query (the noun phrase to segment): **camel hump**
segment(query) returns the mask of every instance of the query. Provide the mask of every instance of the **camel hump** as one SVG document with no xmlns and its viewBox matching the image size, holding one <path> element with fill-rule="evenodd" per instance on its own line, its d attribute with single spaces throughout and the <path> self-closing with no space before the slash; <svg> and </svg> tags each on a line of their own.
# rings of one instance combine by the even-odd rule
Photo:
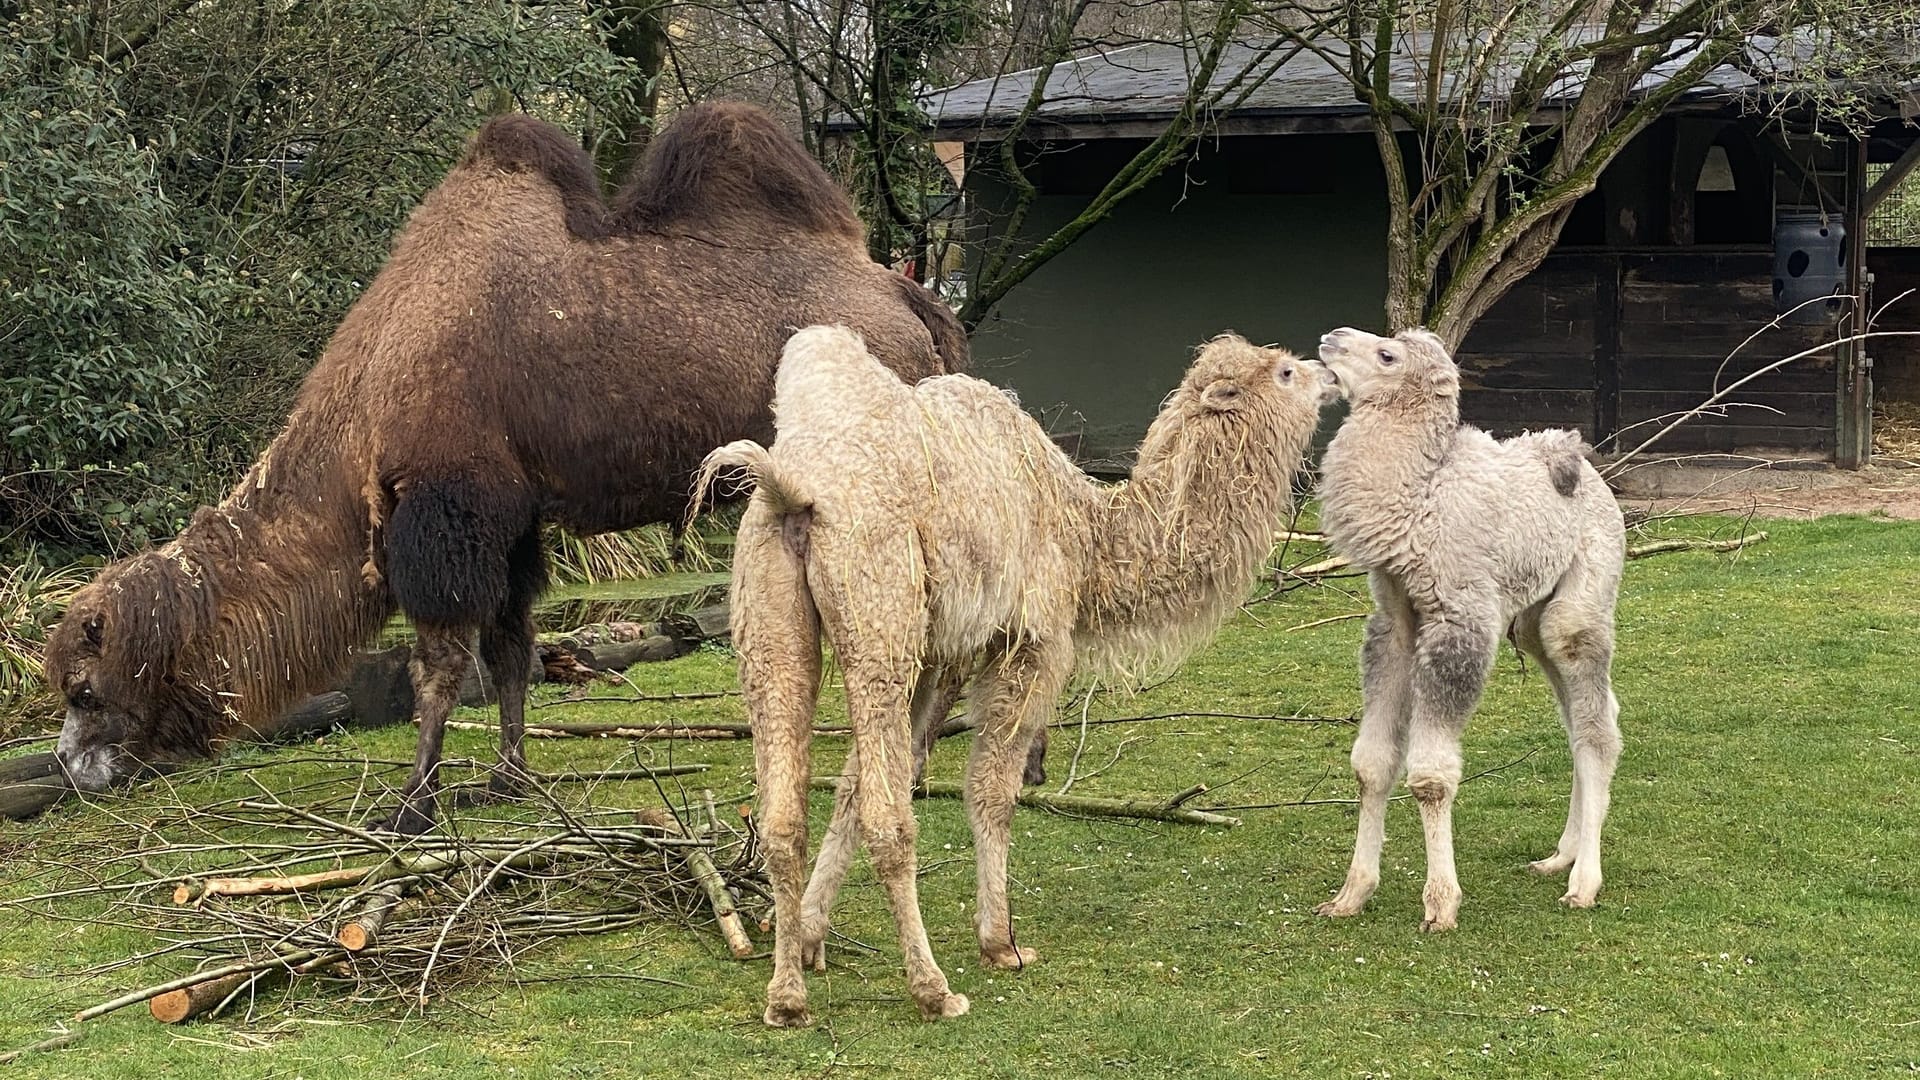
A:
<svg viewBox="0 0 1920 1080">
<path fill-rule="evenodd" d="M 847 197 L 808 152 L 764 110 L 744 102 L 718 101 L 693 105 L 681 111 L 649 145 L 619 198 L 622 223 L 630 228 L 688 228 L 816 233 L 864 244 L 864 231 Z"/>
<path fill-rule="evenodd" d="M 567 209 L 568 227 L 576 234 L 586 236 L 603 231 L 604 203 L 593 163 L 582 145 L 565 131 L 552 124 L 524 114 L 508 114 L 491 119 L 474 135 L 458 168 L 470 170 L 490 169 L 536 175 L 557 189 Z"/>
<path fill-rule="evenodd" d="M 901 275 L 893 275 L 909 308 L 927 328 L 945 373 L 963 373 L 970 365 L 970 346 L 965 330 L 951 308 L 926 288 Z"/>
</svg>

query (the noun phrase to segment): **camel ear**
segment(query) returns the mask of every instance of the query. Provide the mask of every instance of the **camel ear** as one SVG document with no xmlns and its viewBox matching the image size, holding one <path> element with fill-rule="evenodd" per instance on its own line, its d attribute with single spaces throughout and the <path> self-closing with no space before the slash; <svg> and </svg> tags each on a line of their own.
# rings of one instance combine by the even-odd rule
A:
<svg viewBox="0 0 1920 1080">
<path fill-rule="evenodd" d="M 1200 398 L 1203 405 L 1210 410 L 1216 412 L 1229 412 L 1241 407 L 1242 388 L 1232 380 L 1220 379 L 1209 384 L 1201 393 Z"/>
</svg>

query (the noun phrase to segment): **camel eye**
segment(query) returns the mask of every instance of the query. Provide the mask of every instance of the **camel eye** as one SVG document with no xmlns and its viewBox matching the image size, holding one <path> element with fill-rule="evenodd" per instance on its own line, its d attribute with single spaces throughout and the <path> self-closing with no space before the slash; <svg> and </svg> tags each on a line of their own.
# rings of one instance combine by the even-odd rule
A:
<svg viewBox="0 0 1920 1080">
<path fill-rule="evenodd" d="M 88 684 L 83 684 L 70 695 L 70 702 L 77 707 L 84 709 L 92 709 L 98 701 L 96 697 Z"/>
<path fill-rule="evenodd" d="M 1390 366 L 1397 362 L 1397 358 L 1388 349 L 1381 349 L 1378 354 L 1380 361 L 1383 366 Z"/>
<path fill-rule="evenodd" d="M 1282 383 L 1290 383 L 1294 375 L 1294 369 L 1290 366 L 1286 366 L 1279 369 L 1279 378 Z"/>
</svg>

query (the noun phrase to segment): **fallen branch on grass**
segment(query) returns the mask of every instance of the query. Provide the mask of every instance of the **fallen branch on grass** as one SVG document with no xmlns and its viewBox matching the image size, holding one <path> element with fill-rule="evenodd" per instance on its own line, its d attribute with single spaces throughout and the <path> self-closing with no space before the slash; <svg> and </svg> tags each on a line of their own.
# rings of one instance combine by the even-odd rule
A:
<svg viewBox="0 0 1920 1080">
<path fill-rule="evenodd" d="M 1239 819 L 1214 812 L 1186 808 L 1183 804 L 1207 790 L 1202 784 L 1198 790 L 1190 788 L 1168 799 L 1139 798 L 1117 799 L 1077 795 L 1062 795 L 1030 790 L 1022 791 L 1017 801 L 1022 805 L 1072 815 L 1137 819 L 1196 825 L 1233 826 L 1240 824 Z M 914 792 L 917 798 L 964 798 L 963 785 L 954 782 L 924 781 Z M 817 777 L 812 780 L 813 788 L 833 790 L 838 782 L 837 778 Z"/>
<path fill-rule="evenodd" d="M 721 699 L 741 695 L 740 689 L 697 692 L 675 692 L 671 693 L 617 696 L 594 696 L 572 697 L 531 705 L 534 710 L 579 704 L 602 703 L 671 702 Z"/>
<path fill-rule="evenodd" d="M 497 823 L 507 834 L 482 838 L 437 834 L 409 839 L 376 835 L 344 823 L 372 794 L 363 789 L 328 806 L 289 806 L 270 794 L 218 804 L 218 819 L 247 838 L 208 846 L 204 826 L 209 808 L 180 806 L 177 822 L 142 820 L 133 843 L 141 878 L 130 880 L 110 868 L 122 858 L 110 857 L 95 867 L 94 884 L 4 903 L 30 911 L 56 897 L 117 896 L 125 911 L 147 914 L 162 945 L 143 955 L 95 969 L 96 975 L 151 958 L 199 954 L 203 967 L 120 995 L 77 1013 L 80 1024 L 145 1001 L 154 1019 L 173 1024 L 216 1014 L 236 1001 L 263 1008 L 262 989 L 319 979 L 347 982 L 362 997 L 392 997 L 403 987 L 410 1006 L 453 985 L 492 978 L 523 952 L 555 937 L 622 930 L 667 917 L 690 927 L 711 909 L 736 956 L 753 952 L 737 896 L 765 896 L 756 860 L 743 859 L 746 840 L 721 828 L 688 830 L 626 819 L 607 825 L 606 811 L 563 812 L 560 821 Z M 143 903 L 132 890 L 150 889 L 170 861 L 204 866 L 209 850 L 230 853 L 238 872 L 187 880 L 175 898 L 190 902 L 185 908 Z M 656 777 L 670 770 L 619 770 L 627 778 Z"/>
<path fill-rule="evenodd" d="M 1664 553 L 1695 550 L 1719 552 L 1734 551 L 1768 539 L 1768 532 L 1757 531 L 1729 540 L 1710 540 L 1683 538 L 1665 539 L 1629 547 L 1626 554 L 1627 559 L 1637 559 Z"/>
<path fill-rule="evenodd" d="M 1201 711 L 1197 712 L 1173 712 L 1158 714 L 1084 720 L 1086 726 L 1125 724 L 1181 719 L 1228 719 L 1244 721 L 1319 724 L 1352 724 L 1356 722 L 1353 717 L 1335 717 L 1308 715 L 1251 714 Z M 1064 720 L 1050 723 L 1049 728 L 1082 727 L 1082 720 Z"/>
</svg>

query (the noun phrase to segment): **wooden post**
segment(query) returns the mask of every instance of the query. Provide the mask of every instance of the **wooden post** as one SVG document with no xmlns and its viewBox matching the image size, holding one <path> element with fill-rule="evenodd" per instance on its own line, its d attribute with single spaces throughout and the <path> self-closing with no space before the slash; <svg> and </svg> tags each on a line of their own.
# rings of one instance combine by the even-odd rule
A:
<svg viewBox="0 0 1920 1080">
<path fill-rule="evenodd" d="M 1872 387 L 1867 342 L 1855 340 L 1842 344 L 1836 359 L 1837 396 L 1836 465 L 1846 469 L 1858 469 L 1870 461 L 1872 450 Z M 1844 337 L 1866 332 L 1865 262 L 1867 145 L 1866 140 L 1848 135 L 1845 177 L 1844 224 L 1845 291 L 1850 300 L 1839 324 Z"/>
</svg>

